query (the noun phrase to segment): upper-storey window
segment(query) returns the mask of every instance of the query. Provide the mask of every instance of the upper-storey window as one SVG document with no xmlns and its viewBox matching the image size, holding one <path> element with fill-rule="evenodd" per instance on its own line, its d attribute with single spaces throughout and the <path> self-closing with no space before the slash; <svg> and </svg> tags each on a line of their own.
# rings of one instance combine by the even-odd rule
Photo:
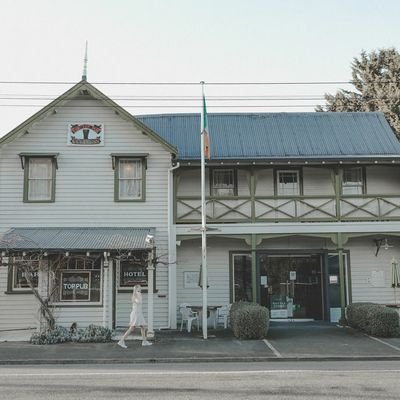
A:
<svg viewBox="0 0 400 400">
<path fill-rule="evenodd" d="M 211 172 L 212 179 L 211 180 L 211 195 L 216 196 L 233 196 L 237 195 L 237 181 L 236 174 L 234 169 L 212 169 Z"/>
<path fill-rule="evenodd" d="M 300 195 L 300 174 L 298 170 L 278 170 L 276 175 L 276 179 L 277 195 L 280 196 L 295 196 Z"/>
<path fill-rule="evenodd" d="M 344 195 L 362 195 L 364 192 L 364 186 L 363 169 L 360 167 L 356 167 L 352 168 L 346 168 L 343 170 L 342 193 Z"/>
<path fill-rule="evenodd" d="M 145 197 L 145 159 L 141 157 L 115 157 L 115 201 L 143 201 Z"/>
<path fill-rule="evenodd" d="M 20 155 L 24 169 L 24 202 L 55 202 L 55 189 L 56 167 L 56 155 L 46 156 L 48 155 L 26 155 L 20 154 Z"/>
</svg>

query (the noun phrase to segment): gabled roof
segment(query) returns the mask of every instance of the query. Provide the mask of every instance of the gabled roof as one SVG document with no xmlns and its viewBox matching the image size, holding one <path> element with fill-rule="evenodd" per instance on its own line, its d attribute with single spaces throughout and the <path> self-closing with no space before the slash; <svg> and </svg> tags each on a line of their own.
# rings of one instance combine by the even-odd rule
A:
<svg viewBox="0 0 400 400">
<path fill-rule="evenodd" d="M 13 140 L 17 137 L 23 134 L 36 122 L 52 114 L 57 107 L 79 96 L 89 96 L 95 99 L 100 100 L 115 111 L 115 113 L 119 115 L 123 118 L 131 122 L 139 128 L 142 132 L 161 144 L 166 150 L 174 154 L 178 151 L 168 142 L 124 109 L 88 82 L 86 80 L 82 80 L 32 116 L 4 136 L 0 138 L 0 146 Z"/>
<path fill-rule="evenodd" d="M 313 112 L 311 113 L 260 113 L 232 114 L 208 114 L 208 120 L 211 154 L 211 160 L 249 160 L 300 159 L 365 159 L 400 158 L 400 144 L 382 113 L 371 112 L 369 113 Z M 150 115 L 136 117 L 178 149 L 178 160 L 200 160 L 200 114 L 175 114 L 173 115 Z"/>
</svg>

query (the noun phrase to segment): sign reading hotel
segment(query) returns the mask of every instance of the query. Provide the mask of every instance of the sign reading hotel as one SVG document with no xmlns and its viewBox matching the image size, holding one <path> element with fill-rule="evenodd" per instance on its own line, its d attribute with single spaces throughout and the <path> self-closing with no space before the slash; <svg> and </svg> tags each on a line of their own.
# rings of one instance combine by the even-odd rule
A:
<svg viewBox="0 0 400 400">
<path fill-rule="evenodd" d="M 68 145 L 93 146 L 104 146 L 104 124 L 100 123 L 70 123 L 68 126 Z"/>
<path fill-rule="evenodd" d="M 122 288 L 127 287 L 131 287 L 139 283 L 142 286 L 147 287 L 148 283 L 147 271 L 147 267 L 145 264 L 130 262 L 126 262 L 122 261 L 120 264 L 120 287 Z"/>
</svg>

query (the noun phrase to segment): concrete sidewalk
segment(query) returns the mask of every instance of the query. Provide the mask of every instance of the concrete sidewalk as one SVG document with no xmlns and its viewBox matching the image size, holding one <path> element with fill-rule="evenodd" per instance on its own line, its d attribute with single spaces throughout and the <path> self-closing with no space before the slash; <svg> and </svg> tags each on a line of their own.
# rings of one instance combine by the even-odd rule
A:
<svg viewBox="0 0 400 400">
<path fill-rule="evenodd" d="M 349 328 L 341 328 L 333 324 L 313 322 L 313 323 L 285 322 L 281 323 L 272 323 L 267 340 L 236 340 L 230 331 L 218 330 L 209 332 L 209 338 L 204 341 L 199 330 L 191 333 L 175 331 L 157 331 L 153 346 L 141 347 L 141 340 L 127 340 L 128 349 L 122 349 L 115 343 L 70 343 L 51 345 L 32 345 L 25 341 L 4 341 L 6 332 L 0 333 L 0 365 L 23 364 L 66 364 L 174 362 L 266 361 L 305 360 L 400 360 L 400 338 L 385 339 L 373 338 Z M 120 335 L 115 336 L 116 341 Z"/>
</svg>

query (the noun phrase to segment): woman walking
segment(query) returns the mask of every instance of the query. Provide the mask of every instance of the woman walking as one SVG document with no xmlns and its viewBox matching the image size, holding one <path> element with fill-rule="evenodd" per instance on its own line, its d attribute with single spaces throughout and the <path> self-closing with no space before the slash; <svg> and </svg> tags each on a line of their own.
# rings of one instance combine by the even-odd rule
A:
<svg viewBox="0 0 400 400">
<path fill-rule="evenodd" d="M 141 330 L 142 338 L 142 346 L 148 346 L 153 344 L 147 340 L 145 326 L 146 326 L 146 322 L 143 315 L 142 308 L 142 304 L 141 285 L 135 285 L 133 289 L 132 302 L 132 311 L 130 317 L 129 327 L 118 343 L 119 346 L 125 349 L 126 347 L 125 340 L 133 330 L 134 330 L 135 326 L 140 326 Z"/>
</svg>

